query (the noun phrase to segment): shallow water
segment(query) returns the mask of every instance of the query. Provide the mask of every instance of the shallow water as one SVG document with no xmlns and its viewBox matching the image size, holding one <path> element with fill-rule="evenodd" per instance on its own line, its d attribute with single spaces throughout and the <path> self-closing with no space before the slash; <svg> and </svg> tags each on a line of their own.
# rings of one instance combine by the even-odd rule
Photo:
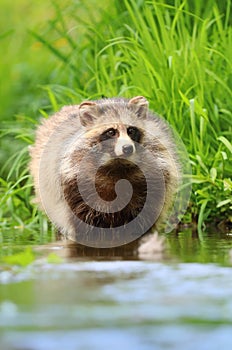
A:
<svg viewBox="0 0 232 350">
<path fill-rule="evenodd" d="M 167 236 L 165 254 L 158 254 L 152 261 L 140 260 L 128 252 L 117 250 L 112 257 L 88 251 L 89 256 L 75 257 L 74 251 L 59 264 L 47 264 L 45 256 L 51 251 L 59 252 L 63 248 L 55 243 L 41 248 L 42 254 L 34 263 L 25 268 L 1 266 L 0 272 L 0 350 L 33 350 L 120 349 L 178 349 L 211 350 L 232 348 L 232 266 L 229 256 L 229 251 L 232 247 L 232 237 L 229 233 L 225 234 L 218 233 L 206 234 L 199 237 L 187 230 L 181 233 Z"/>
</svg>

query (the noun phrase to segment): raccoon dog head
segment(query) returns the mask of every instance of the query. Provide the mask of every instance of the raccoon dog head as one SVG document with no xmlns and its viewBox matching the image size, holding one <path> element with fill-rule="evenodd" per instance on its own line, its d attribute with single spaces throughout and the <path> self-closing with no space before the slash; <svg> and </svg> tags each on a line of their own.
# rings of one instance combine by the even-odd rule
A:
<svg viewBox="0 0 232 350">
<path fill-rule="evenodd" d="M 90 146 L 99 150 L 104 157 L 105 161 L 117 158 L 132 159 L 137 150 L 136 145 L 141 143 L 143 139 L 143 119 L 146 118 L 148 111 L 148 103 L 146 99 L 140 95 L 129 100 L 121 99 L 112 99 L 102 100 L 95 102 L 87 101 L 79 105 L 80 119 L 81 123 L 86 129 L 85 138 L 90 141 Z"/>
</svg>

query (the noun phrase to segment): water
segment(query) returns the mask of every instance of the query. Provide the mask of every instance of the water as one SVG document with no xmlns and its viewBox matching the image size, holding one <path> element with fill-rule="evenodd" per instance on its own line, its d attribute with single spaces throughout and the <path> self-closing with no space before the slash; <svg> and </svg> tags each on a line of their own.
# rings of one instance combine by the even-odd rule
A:
<svg viewBox="0 0 232 350">
<path fill-rule="evenodd" d="M 41 248 L 40 257 L 32 264 L 25 268 L 4 266 L 0 269 L 0 350 L 7 350 L 86 350 L 119 349 L 148 350 L 153 349 L 188 350 L 228 350 L 232 348 L 232 264 L 228 253 L 232 246 L 232 237 L 229 233 L 225 234 L 218 233 L 208 234 L 199 237 L 190 231 L 185 231 L 177 235 L 173 234 L 167 237 L 165 254 L 155 256 L 153 260 L 141 260 L 124 250 L 116 250 L 113 257 L 88 251 L 88 256 L 75 257 L 74 249 L 60 264 L 48 264 L 45 258 L 49 251 L 63 252 L 62 246 L 55 244 Z"/>
</svg>

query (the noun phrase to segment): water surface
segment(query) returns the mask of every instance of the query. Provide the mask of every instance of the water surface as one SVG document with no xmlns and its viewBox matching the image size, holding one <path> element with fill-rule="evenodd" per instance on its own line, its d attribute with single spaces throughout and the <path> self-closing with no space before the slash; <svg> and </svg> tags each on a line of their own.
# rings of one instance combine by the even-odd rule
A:
<svg viewBox="0 0 232 350">
<path fill-rule="evenodd" d="M 49 264 L 46 260 L 47 252 L 63 250 L 57 245 L 46 246 L 36 261 L 25 268 L 14 266 L 2 266 L 0 272 L 0 350 L 32 350 L 121 349 L 176 349 L 211 350 L 232 348 L 232 266 L 229 256 L 229 251 L 232 247 L 232 235 L 216 232 L 198 236 L 187 230 L 178 234 L 170 234 L 166 240 L 166 250 L 164 254 L 159 254 L 152 260 L 140 260 L 128 251 L 118 249 L 112 257 L 88 251 L 89 255 L 75 256 L 75 250 L 59 264 Z"/>
</svg>

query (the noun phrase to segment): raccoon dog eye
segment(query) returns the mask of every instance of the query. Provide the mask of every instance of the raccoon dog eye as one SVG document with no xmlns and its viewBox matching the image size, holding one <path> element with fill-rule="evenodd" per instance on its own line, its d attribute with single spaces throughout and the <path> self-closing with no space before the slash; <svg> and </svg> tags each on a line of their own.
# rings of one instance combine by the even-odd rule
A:
<svg viewBox="0 0 232 350">
<path fill-rule="evenodd" d="M 117 132 L 117 130 L 113 128 L 109 128 L 109 129 L 103 132 L 100 136 L 100 141 L 105 141 L 112 138 L 116 136 Z"/>
<path fill-rule="evenodd" d="M 138 129 L 135 127 L 128 127 L 127 129 L 127 133 L 130 138 L 134 141 L 139 142 L 141 137 L 141 133 L 140 133 L 139 129 Z"/>
<path fill-rule="evenodd" d="M 111 137 L 115 136 L 116 134 L 116 130 L 112 128 L 108 130 L 105 132 L 105 135 L 110 138 Z"/>
</svg>

